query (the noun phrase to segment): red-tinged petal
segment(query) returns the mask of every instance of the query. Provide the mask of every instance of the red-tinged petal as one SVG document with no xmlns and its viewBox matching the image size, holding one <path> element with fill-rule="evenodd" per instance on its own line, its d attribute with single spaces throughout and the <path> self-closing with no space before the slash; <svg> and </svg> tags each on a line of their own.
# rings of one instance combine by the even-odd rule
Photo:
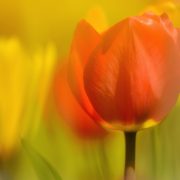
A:
<svg viewBox="0 0 180 180">
<path fill-rule="evenodd" d="M 95 31 L 91 25 L 84 20 L 78 24 L 78 25 L 75 32 L 70 53 L 69 60 L 70 58 L 69 69 L 69 73 L 70 85 L 73 92 L 81 106 L 93 117 L 96 118 L 96 116 L 93 108 L 85 92 L 83 82 L 83 74 L 84 68 L 87 62 L 92 51 L 96 46 L 100 39 L 100 35 Z"/>
<path fill-rule="evenodd" d="M 138 59 L 143 58 L 148 60 L 144 62 L 149 63 L 147 67 L 148 67 L 147 72 L 149 72 L 149 80 L 154 93 L 157 100 L 151 109 L 150 113 L 151 117 L 149 117 L 157 120 L 161 120 L 170 110 L 175 103 L 180 89 L 180 85 L 179 80 L 180 79 L 179 72 L 180 63 L 179 44 L 180 42 L 178 38 L 179 34 L 177 29 L 173 27 L 172 23 L 171 23 L 168 18 L 165 14 L 160 17 L 160 22 L 157 21 L 147 26 L 140 22 L 135 25 L 134 27 L 136 35 L 139 42 L 139 48 L 144 49 L 144 53 L 140 51 Z"/>
<path fill-rule="evenodd" d="M 149 14 L 145 14 L 144 16 L 130 18 L 123 21 L 109 29 L 103 37 L 98 47 L 93 53 L 85 69 L 84 75 L 85 87 L 88 96 L 97 112 L 108 122 L 112 124 L 120 124 L 119 127 L 139 124 L 140 126 L 146 121 L 153 118 L 158 121 L 164 117 L 175 103 L 179 90 L 179 78 L 178 74 L 179 68 L 179 55 L 174 33 L 178 33 L 176 29 L 170 34 L 167 30 L 171 30 L 168 24 L 165 28 L 165 24 L 160 17 Z"/>
<path fill-rule="evenodd" d="M 81 138 L 86 138 L 91 139 L 98 138 L 102 138 L 105 136 L 106 132 L 91 119 L 88 114 L 84 111 L 76 100 L 71 91 L 69 85 L 67 81 L 67 70 L 65 66 L 58 68 L 55 78 L 54 91 L 57 108 L 61 117 L 62 117 L 74 132 Z"/>
<path fill-rule="evenodd" d="M 116 92 L 117 86 L 119 79 L 118 80 L 119 74 L 119 67 L 121 62 L 125 59 L 128 54 L 124 53 L 122 55 L 125 57 L 121 57 L 121 52 L 119 52 L 119 49 L 125 52 L 131 48 L 133 52 L 133 47 L 131 46 L 133 39 L 128 36 L 129 32 L 129 25 L 128 27 L 129 20 L 126 20 L 118 24 L 117 24 L 107 31 L 105 35 L 104 35 L 100 44 L 91 57 L 89 62 L 85 70 L 85 74 L 84 78 L 85 82 L 85 88 L 88 95 L 93 105 L 98 113 L 105 119 L 109 121 L 113 121 L 119 119 L 118 115 L 119 111 L 117 107 L 116 98 Z M 121 39 L 119 42 L 116 38 L 121 35 Z M 129 42 L 130 43 L 123 43 L 127 41 L 127 37 Z M 119 43 L 117 47 L 117 43 Z"/>
</svg>

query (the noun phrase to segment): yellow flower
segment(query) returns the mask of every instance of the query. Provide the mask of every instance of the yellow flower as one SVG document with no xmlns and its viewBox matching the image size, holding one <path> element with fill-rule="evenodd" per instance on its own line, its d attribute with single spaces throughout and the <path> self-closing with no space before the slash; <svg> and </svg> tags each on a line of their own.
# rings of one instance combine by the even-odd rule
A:
<svg viewBox="0 0 180 180">
<path fill-rule="evenodd" d="M 96 30 L 100 33 L 106 30 L 108 26 L 108 24 L 106 16 L 103 10 L 100 6 L 96 6 L 92 8 L 88 11 L 88 12 L 85 18 L 87 22 L 89 22 L 92 26 L 96 28 Z"/>
<path fill-rule="evenodd" d="M 54 49 L 51 45 L 43 50 L 41 49 L 34 53 L 27 52 L 22 46 L 18 39 L 14 38 L 9 39 L 1 38 L 0 41 L 0 158 L 5 158 L 9 157 L 16 148 L 22 135 L 26 132 L 27 128 L 25 127 L 28 123 L 28 120 L 33 117 L 38 114 L 38 118 L 42 115 L 42 111 L 49 88 L 50 84 L 51 76 L 55 61 L 55 56 Z M 33 126 L 33 120 L 31 119 L 31 126 Z M 33 107 L 36 105 L 36 108 Z"/>
</svg>

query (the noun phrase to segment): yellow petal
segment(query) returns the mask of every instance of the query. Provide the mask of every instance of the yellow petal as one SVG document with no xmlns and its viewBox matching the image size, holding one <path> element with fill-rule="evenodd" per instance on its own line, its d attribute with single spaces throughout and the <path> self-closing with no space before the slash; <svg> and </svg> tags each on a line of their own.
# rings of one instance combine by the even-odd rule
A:
<svg viewBox="0 0 180 180">
<path fill-rule="evenodd" d="M 25 94 L 25 90 L 27 86 L 27 80 L 26 82 L 27 75 L 27 71 L 29 60 L 25 54 L 18 40 L 14 38 L 8 40 L 4 39 L 0 39 L 0 96 L 0 156 L 2 152 L 6 156 L 8 156 L 14 147 L 17 142 L 20 135 L 21 122 L 23 115 L 24 102 Z"/>
<path fill-rule="evenodd" d="M 94 8 L 90 9 L 86 16 L 86 18 L 85 18 L 94 28 L 95 29 L 100 33 L 104 31 L 105 31 L 108 26 L 107 19 L 103 10 L 100 6 L 95 6 Z"/>
<path fill-rule="evenodd" d="M 14 151 L 16 149 L 21 138 L 29 130 L 34 130 L 38 128 L 39 122 L 42 118 L 43 111 L 50 87 L 51 81 L 56 60 L 55 48 L 51 44 L 34 52 L 28 52 L 23 49 L 21 44 L 18 39 L 14 38 L 9 39 L 0 39 L 0 158 L 6 158 L 10 156 Z"/>
</svg>

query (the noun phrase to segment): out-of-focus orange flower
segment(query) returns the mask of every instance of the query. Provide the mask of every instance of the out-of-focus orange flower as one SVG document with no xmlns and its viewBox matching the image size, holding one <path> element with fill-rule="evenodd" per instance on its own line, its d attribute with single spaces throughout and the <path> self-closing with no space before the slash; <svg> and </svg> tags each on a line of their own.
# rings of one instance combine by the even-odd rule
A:
<svg viewBox="0 0 180 180">
<path fill-rule="evenodd" d="M 55 98 L 58 111 L 62 119 L 63 118 L 66 122 L 66 124 L 70 126 L 75 133 L 76 134 L 81 138 L 84 139 L 90 139 L 103 138 L 107 133 L 106 131 L 94 122 L 88 114 L 84 111 L 76 100 L 71 91 L 68 83 L 67 76 L 66 66 L 64 65 L 65 66 L 59 65 L 55 74 L 54 86 Z"/>
<path fill-rule="evenodd" d="M 101 122 L 103 126 L 113 129 L 120 129 L 126 131 L 134 131 L 157 124 L 170 110 L 175 103 L 179 93 L 180 85 L 179 80 L 180 76 L 179 72 L 180 58 L 179 52 L 180 48 L 180 37 L 179 30 L 174 27 L 165 13 L 160 16 L 154 15 L 150 13 L 145 13 L 144 15 L 131 17 L 127 18 L 116 24 L 100 35 L 90 24 L 85 21 L 81 21 L 78 26 L 75 33 L 70 54 L 70 82 L 72 90 L 83 108 L 96 120 Z M 100 119 L 97 114 L 101 117 Z"/>
</svg>

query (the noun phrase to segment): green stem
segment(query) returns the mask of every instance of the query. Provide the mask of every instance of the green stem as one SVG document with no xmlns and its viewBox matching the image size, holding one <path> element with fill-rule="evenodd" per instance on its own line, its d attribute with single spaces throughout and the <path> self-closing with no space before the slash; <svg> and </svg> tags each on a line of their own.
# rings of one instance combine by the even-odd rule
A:
<svg viewBox="0 0 180 180">
<path fill-rule="evenodd" d="M 125 132 L 125 153 L 126 151 L 125 160 L 125 167 L 124 174 L 125 180 L 127 180 L 130 175 L 129 176 L 130 171 L 129 170 L 131 169 L 131 173 L 135 173 L 133 172 L 132 171 L 135 171 L 135 157 L 136 141 L 136 132 Z"/>
</svg>

